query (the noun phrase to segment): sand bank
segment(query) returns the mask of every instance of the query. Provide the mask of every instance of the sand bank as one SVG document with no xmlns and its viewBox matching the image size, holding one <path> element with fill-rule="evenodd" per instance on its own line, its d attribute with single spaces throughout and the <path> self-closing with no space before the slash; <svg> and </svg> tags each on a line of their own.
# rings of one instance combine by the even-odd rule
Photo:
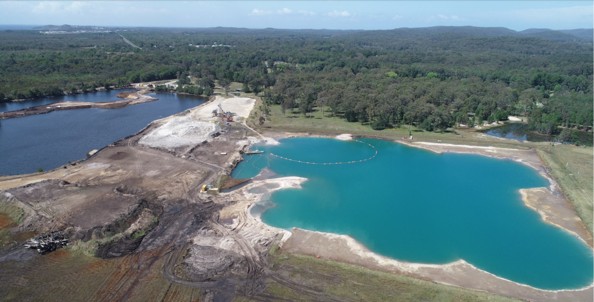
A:
<svg viewBox="0 0 594 302">
<path fill-rule="evenodd" d="M 44 114 L 55 111 L 93 108 L 112 109 L 121 108 L 130 105 L 140 104 L 157 100 L 156 98 L 146 95 L 146 91 L 138 91 L 140 92 L 128 93 L 124 100 L 109 102 L 99 102 L 95 103 L 89 102 L 83 102 L 71 101 L 55 103 L 48 105 L 37 106 L 14 111 L 4 112 L 0 112 L 0 119 L 5 119 L 23 117 L 31 115 Z"/>
<path fill-rule="evenodd" d="M 353 140 L 353 138 L 352 134 L 339 134 L 341 135 L 337 135 L 335 138 L 339 140 L 348 141 Z"/>
<path fill-rule="evenodd" d="M 462 260 L 443 265 L 435 265 L 412 263 L 394 260 L 374 253 L 350 237 L 344 235 L 340 235 L 296 229 L 291 229 L 292 235 L 281 247 L 285 250 L 291 252 L 358 265 L 374 269 L 406 275 L 439 283 L 490 292 L 496 294 L 534 301 L 592 301 L 594 296 L 592 285 L 582 289 L 574 290 L 554 291 L 542 290 L 509 281 L 479 269 Z"/>
</svg>

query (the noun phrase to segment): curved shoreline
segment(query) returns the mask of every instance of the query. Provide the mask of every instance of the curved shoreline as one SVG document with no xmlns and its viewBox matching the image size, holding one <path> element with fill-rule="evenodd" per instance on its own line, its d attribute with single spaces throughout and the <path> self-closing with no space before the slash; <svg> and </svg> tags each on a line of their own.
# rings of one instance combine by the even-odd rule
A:
<svg viewBox="0 0 594 302">
<path fill-rule="evenodd" d="M 125 100 L 121 100 L 109 102 L 85 102 L 69 101 L 54 103 L 47 105 L 41 105 L 13 111 L 4 112 L 0 112 L 0 120 L 3 119 L 18 118 L 33 115 L 46 114 L 55 111 L 95 108 L 108 109 L 116 109 L 125 107 L 129 105 L 134 105 L 154 101 L 158 99 L 145 94 L 149 91 L 141 90 L 127 95 Z"/>
<path fill-rule="evenodd" d="M 462 259 L 451 263 L 436 265 L 400 261 L 376 254 L 349 236 L 294 228 L 290 231 L 277 229 L 266 224 L 260 219 L 252 214 L 251 209 L 267 194 L 261 194 L 257 197 L 247 193 L 244 188 L 239 191 L 251 201 L 244 214 L 257 222 L 262 229 L 273 230 L 285 234 L 279 246 L 287 251 L 361 266 L 379 270 L 403 274 L 443 284 L 484 291 L 522 299 L 545 301 L 569 300 L 578 301 L 591 301 L 594 296 L 594 281 L 589 285 L 575 289 L 547 290 L 512 281 L 480 269 Z M 447 152 L 477 154 L 502 159 L 510 159 L 525 164 L 536 170 L 550 182 L 549 188 L 520 189 L 524 205 L 536 211 L 544 221 L 560 228 L 579 239 L 592 249 L 592 240 L 580 219 L 570 210 L 559 214 L 554 210 L 543 211 L 541 203 L 529 202 L 534 190 L 545 190 L 553 200 L 562 205 L 568 203 L 566 199 L 558 194 L 559 190 L 555 181 L 548 175 L 543 163 L 533 150 L 521 150 L 517 149 L 430 143 L 412 143 L 396 140 L 396 142 L 438 153 Z M 574 215 L 570 221 L 577 221 L 576 225 L 570 226 L 558 222 L 559 218 L 563 221 L 563 215 Z M 284 178 L 255 181 L 248 187 L 252 188 L 265 182 L 276 181 L 282 182 Z M 267 192 L 268 194 L 282 188 L 276 188 Z M 296 136 L 287 133 L 282 137 Z M 583 230 L 574 230 L 581 225 Z"/>
<path fill-rule="evenodd" d="M 544 164 L 538 155 L 532 150 L 524 150 L 509 148 L 449 144 L 425 142 L 412 142 L 396 140 L 396 142 L 412 147 L 419 148 L 440 154 L 445 152 L 454 153 L 481 155 L 497 159 L 510 160 L 523 164 L 535 170 L 548 181 L 550 187 L 532 188 L 524 188 L 517 191 L 521 194 L 524 205 L 538 213 L 543 221 L 561 229 L 576 237 L 588 245 L 591 249 L 594 248 L 594 241 L 592 236 L 587 230 L 585 226 L 574 210 L 568 209 L 571 206 L 569 202 L 564 196 L 559 186 L 553 178 L 548 172 Z M 545 189 L 546 198 L 547 200 L 546 204 L 537 202 L 533 197 L 535 192 L 542 189 Z M 569 222 L 575 222 L 571 225 Z"/>
<path fill-rule="evenodd" d="M 569 289 L 553 290 L 541 289 L 509 280 L 478 268 L 462 259 L 447 264 L 430 264 L 416 263 L 397 260 L 374 253 L 350 236 L 295 228 L 290 230 L 281 229 L 265 224 L 260 218 L 252 213 L 251 209 L 275 191 L 288 188 L 299 188 L 306 179 L 299 177 L 283 177 L 255 181 L 236 192 L 244 196 L 244 203 L 238 205 L 250 222 L 251 228 L 256 228 L 262 233 L 273 233 L 282 235 L 280 247 L 289 252 L 342 262 L 393 273 L 402 274 L 443 284 L 479 290 L 523 299 L 543 301 L 569 300 L 576 301 L 591 301 L 594 283 L 577 289 Z M 255 189 L 261 189 L 258 193 L 249 192 Z M 228 216 L 223 211 L 221 216 Z"/>
<path fill-rule="evenodd" d="M 511 160 L 527 166 L 535 170 L 548 181 L 549 185 L 547 188 L 537 188 L 519 189 L 517 193 L 521 194 L 524 205 L 530 208 L 539 214 L 543 221 L 561 229 L 576 237 L 590 247 L 594 252 L 594 239 L 591 233 L 587 229 L 585 225 L 577 215 L 557 183 L 549 173 L 544 163 L 535 151 L 531 149 L 527 150 L 512 148 L 485 146 L 464 145 L 418 141 L 411 141 L 404 139 L 396 139 L 391 141 L 411 147 L 418 148 L 439 154 L 444 153 L 454 153 L 480 155 L 503 160 Z M 278 139 L 296 137 L 317 137 L 334 138 L 340 140 L 354 137 L 350 134 L 341 134 L 336 136 L 307 133 L 276 132 L 273 139 Z M 534 201 L 528 200 L 534 191 L 544 189 L 547 191 L 549 199 L 546 205 L 540 204 L 538 207 Z M 574 225 L 569 225 L 560 221 L 571 221 L 575 223 Z M 550 206 L 551 202 L 557 207 L 551 208 Z M 547 210 L 541 208 L 544 206 L 549 206 Z M 560 209 L 563 214 L 558 214 Z"/>
</svg>

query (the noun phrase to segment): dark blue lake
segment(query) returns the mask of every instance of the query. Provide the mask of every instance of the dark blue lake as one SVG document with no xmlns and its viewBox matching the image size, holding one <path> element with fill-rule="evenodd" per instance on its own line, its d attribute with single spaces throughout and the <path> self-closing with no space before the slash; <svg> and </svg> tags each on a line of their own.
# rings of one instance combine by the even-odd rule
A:
<svg viewBox="0 0 594 302">
<path fill-rule="evenodd" d="M 545 141 L 549 141 L 552 139 L 548 136 L 539 134 L 533 131 L 529 131 L 529 127 L 527 124 L 517 123 L 509 123 L 502 126 L 496 127 L 487 130 L 483 132 L 488 135 L 503 138 L 511 139 L 524 142 L 525 141 L 540 142 Z"/>
<path fill-rule="evenodd" d="M 515 140 L 523 142 L 525 141 L 536 142 L 547 142 L 552 140 L 563 143 L 568 143 L 589 146 L 593 146 L 593 136 L 591 131 L 589 132 L 570 129 L 570 134 L 561 140 L 558 135 L 549 136 L 538 133 L 529 129 L 529 125 L 520 123 L 509 123 L 504 125 L 486 130 L 484 133 L 491 136 Z"/>
<path fill-rule="evenodd" d="M 108 91 L 92 92 L 88 93 L 54 97 L 47 97 L 39 99 L 34 99 L 15 102 L 0 102 L 0 112 L 14 111 L 36 106 L 47 105 L 54 103 L 69 101 L 92 102 L 105 102 L 123 100 L 117 97 L 118 93 L 126 91 L 135 91 L 132 89 L 118 89 Z"/>
<path fill-rule="evenodd" d="M 90 150 L 101 148 L 122 138 L 137 132 L 154 120 L 180 112 L 203 103 L 203 99 L 196 97 L 178 95 L 166 93 L 150 94 L 158 99 L 157 101 L 134 105 L 118 109 L 86 109 L 57 111 L 46 114 L 29 116 L 20 118 L 0 120 L 0 175 L 10 175 L 36 172 L 39 169 L 47 170 L 53 169 L 69 162 L 84 159 Z M 122 90 L 101 92 L 57 98 L 45 99 L 31 103 L 27 107 L 67 100 L 73 100 L 93 102 L 104 102 L 116 100 L 115 95 Z M 24 102 L 21 106 L 28 105 Z"/>
</svg>

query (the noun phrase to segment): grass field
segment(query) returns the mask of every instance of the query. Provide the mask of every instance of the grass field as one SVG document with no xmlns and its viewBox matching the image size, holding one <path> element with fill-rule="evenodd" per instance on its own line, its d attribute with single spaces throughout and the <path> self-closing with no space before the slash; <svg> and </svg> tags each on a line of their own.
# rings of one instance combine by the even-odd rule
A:
<svg viewBox="0 0 594 302">
<path fill-rule="evenodd" d="M 350 133 L 356 135 L 389 139 L 400 139 L 409 137 L 409 130 L 412 134 L 414 140 L 461 144 L 485 145 L 501 147 L 511 147 L 523 149 L 530 148 L 527 145 L 513 141 L 494 138 L 489 137 L 473 130 L 465 130 L 465 129 L 448 132 L 439 133 L 435 132 L 428 132 L 418 129 L 413 126 L 402 126 L 398 128 L 390 128 L 379 131 L 371 129 L 369 125 L 356 122 L 347 122 L 344 118 L 330 116 L 328 111 L 324 112 L 317 110 L 305 117 L 301 114 L 288 111 L 283 114 L 279 105 L 269 106 L 270 111 L 270 115 L 266 122 L 262 126 L 258 126 L 255 121 L 256 117 L 261 115 L 262 105 L 259 99 L 255 107 L 252 118 L 252 124 L 263 130 L 269 130 L 334 135 L 344 133 Z"/>
<path fill-rule="evenodd" d="M 511 299 L 471 290 L 438 284 L 405 276 L 375 271 L 360 267 L 306 256 L 289 254 L 273 249 L 271 256 L 271 260 L 274 272 L 282 274 L 285 278 L 306 288 L 317 297 L 312 297 L 294 289 L 275 282 L 269 284 L 265 292 L 272 296 L 281 297 L 294 301 L 309 301 L 318 299 L 323 300 L 354 301 L 512 301 Z"/>
<path fill-rule="evenodd" d="M 594 180 L 593 175 L 593 168 L 594 164 L 592 147 L 580 147 L 565 145 L 557 145 L 553 147 L 549 145 L 537 147 L 539 155 L 550 169 L 550 173 L 555 179 L 568 199 L 572 202 L 578 214 L 591 232 L 593 229 L 593 184 Z"/>
</svg>

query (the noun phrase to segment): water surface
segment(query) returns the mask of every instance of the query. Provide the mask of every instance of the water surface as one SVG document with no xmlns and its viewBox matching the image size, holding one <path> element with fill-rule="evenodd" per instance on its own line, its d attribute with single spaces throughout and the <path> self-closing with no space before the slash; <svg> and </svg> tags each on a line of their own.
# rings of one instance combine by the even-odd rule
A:
<svg viewBox="0 0 594 302">
<path fill-rule="evenodd" d="M 373 159 L 362 163 L 339 165 L 328 165 L 332 163 L 352 161 L 370 157 L 376 151 L 365 144 L 318 138 L 292 138 L 283 140 L 279 146 L 257 146 L 266 153 L 247 157 L 234 172 L 234 177 L 252 177 L 266 167 L 280 176 L 299 176 L 308 178 L 302 189 L 276 191 L 271 197 L 274 207 L 267 209 L 262 215 L 263 221 L 273 226 L 289 229 L 293 227 L 349 235 L 375 252 L 398 260 L 421 263 L 443 264 L 462 259 L 481 269 L 510 280 L 544 289 L 562 289 L 583 287 L 592 283 L 592 251 L 581 241 L 561 229 L 542 222 L 538 214 L 524 205 L 518 189 L 548 186 L 548 182 L 531 168 L 509 160 L 499 160 L 476 155 L 438 154 L 385 141 L 369 139 L 361 140 L 373 145 L 379 154 Z M 284 160 L 272 154 L 305 162 L 316 162 L 321 164 L 306 164 Z"/>
<path fill-rule="evenodd" d="M 101 148 L 129 135 L 136 133 L 154 120 L 180 112 L 203 103 L 201 98 L 164 93 L 152 94 L 159 100 L 115 109 L 101 109 L 97 108 L 57 111 L 44 114 L 4 120 L 0 120 L 0 175 L 11 175 L 35 172 L 39 169 L 47 170 L 55 168 L 72 161 L 83 159 L 90 150 Z M 118 91 L 106 91 L 83 95 L 69 96 L 81 100 L 92 102 L 104 102 L 113 100 Z"/>
<path fill-rule="evenodd" d="M 73 102 L 106 102 L 119 101 L 124 100 L 117 97 L 117 93 L 128 91 L 137 91 L 133 89 L 117 89 L 115 90 L 92 92 L 81 94 L 76 94 L 63 96 L 49 97 L 45 97 L 37 99 L 31 99 L 14 102 L 0 102 L 0 112 L 13 111 L 24 109 L 37 106 L 53 104 L 54 103 L 70 101 Z"/>
<path fill-rule="evenodd" d="M 533 131 L 530 131 L 528 124 L 516 123 L 509 123 L 502 126 L 494 127 L 483 132 L 486 134 L 492 136 L 520 141 L 522 142 L 527 141 L 537 142 L 550 141 L 552 137 L 545 135 L 539 134 Z"/>
</svg>

